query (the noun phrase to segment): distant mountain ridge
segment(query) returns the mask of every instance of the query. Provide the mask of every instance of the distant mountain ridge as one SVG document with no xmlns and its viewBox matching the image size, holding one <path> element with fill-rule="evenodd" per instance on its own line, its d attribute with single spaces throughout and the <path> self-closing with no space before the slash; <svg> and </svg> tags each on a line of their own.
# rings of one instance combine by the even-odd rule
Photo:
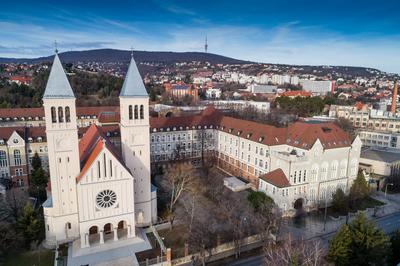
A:
<svg viewBox="0 0 400 266">
<path fill-rule="evenodd" d="M 161 62 L 166 63 L 185 62 L 194 61 L 209 62 L 212 64 L 244 64 L 252 62 L 232 58 L 210 53 L 196 52 L 175 52 L 153 51 L 133 51 L 134 58 L 138 62 Z M 112 49 L 94 49 L 96 50 L 72 51 L 63 52 L 59 54 L 60 58 L 64 63 L 85 62 L 125 62 L 130 60 L 131 51 Z M 51 61 L 54 56 L 46 56 L 48 57 L 30 58 L 0 58 L 0 63 L 35 63 Z"/>
</svg>

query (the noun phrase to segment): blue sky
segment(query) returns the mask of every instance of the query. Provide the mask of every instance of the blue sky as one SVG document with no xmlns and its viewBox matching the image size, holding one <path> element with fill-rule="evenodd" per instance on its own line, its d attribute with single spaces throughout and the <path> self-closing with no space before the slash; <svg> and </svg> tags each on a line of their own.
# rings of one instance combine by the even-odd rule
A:
<svg viewBox="0 0 400 266">
<path fill-rule="evenodd" d="M 331 65 L 345 65 L 375 67 L 385 71 L 400 73 L 400 1 L 392 0 L 373 1 L 369 0 L 305 0 L 221 1 L 215 0 L 187 1 L 164 1 L 160 0 L 138 1 L 106 1 L 102 0 L 92 1 L 75 0 L 63 1 L 13 1 L 5 0 L 1 2 L 0 17 L 0 57 L 32 57 L 48 55 L 53 52 L 54 40 L 58 42 L 60 51 L 108 48 L 128 49 L 132 46 L 137 50 L 184 51 L 202 51 L 206 34 L 208 38 L 210 52 L 241 59 L 272 63 Z"/>
</svg>

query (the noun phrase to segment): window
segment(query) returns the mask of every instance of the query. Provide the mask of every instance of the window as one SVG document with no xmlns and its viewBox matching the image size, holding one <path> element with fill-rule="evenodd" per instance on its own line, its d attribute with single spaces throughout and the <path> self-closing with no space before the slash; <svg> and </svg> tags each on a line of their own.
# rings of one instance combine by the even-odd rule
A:
<svg viewBox="0 0 400 266">
<path fill-rule="evenodd" d="M 140 105 L 140 119 L 144 119 L 144 106 L 142 105 Z"/>
<path fill-rule="evenodd" d="M 24 185 L 23 179 L 17 179 L 17 186 L 19 187 L 23 187 Z"/>
<path fill-rule="evenodd" d="M 2 150 L 0 150 L 0 167 L 6 167 L 8 165 L 7 160 L 6 152 Z"/>
<path fill-rule="evenodd" d="M 132 105 L 129 105 L 129 120 L 132 120 L 133 118 L 133 114 Z"/>
<path fill-rule="evenodd" d="M 21 165 L 22 161 L 21 160 L 21 155 L 19 150 L 14 150 L 14 161 L 15 165 Z"/>
<path fill-rule="evenodd" d="M 134 107 L 134 119 L 138 119 L 138 107 L 136 104 Z"/>
<path fill-rule="evenodd" d="M 70 122 L 71 122 L 70 117 L 70 109 L 67 105 L 67 107 L 65 107 L 65 118 L 67 123 Z"/>
<path fill-rule="evenodd" d="M 15 175 L 18 176 L 22 176 L 23 173 L 22 168 L 18 168 L 16 169 L 15 170 Z"/>
<path fill-rule="evenodd" d="M 63 108 L 62 107 L 58 107 L 58 121 L 60 122 L 64 122 Z"/>
<path fill-rule="evenodd" d="M 55 107 L 51 107 L 51 113 L 52 123 L 56 123 L 57 122 L 56 113 L 56 108 Z"/>
<path fill-rule="evenodd" d="M 101 178 L 101 174 L 100 161 L 97 161 L 97 166 L 98 178 Z"/>
</svg>

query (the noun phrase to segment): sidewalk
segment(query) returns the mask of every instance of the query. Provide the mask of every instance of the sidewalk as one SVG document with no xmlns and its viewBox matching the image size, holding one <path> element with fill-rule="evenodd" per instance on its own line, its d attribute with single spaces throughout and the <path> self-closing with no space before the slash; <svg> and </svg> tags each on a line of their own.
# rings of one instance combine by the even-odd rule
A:
<svg viewBox="0 0 400 266">
<path fill-rule="evenodd" d="M 284 219 L 282 222 L 282 226 L 280 232 L 280 238 L 290 233 L 293 239 L 309 239 L 321 235 L 334 232 L 338 230 L 340 226 L 346 223 L 347 216 L 341 216 L 337 218 L 328 215 L 325 227 L 324 226 L 324 218 L 323 214 L 318 215 L 308 215 L 307 217 L 303 218 L 296 223 L 293 218 Z M 363 211 L 359 211 L 355 213 L 349 213 L 348 222 L 351 222 L 358 213 L 362 212 L 370 219 L 375 221 L 380 218 L 400 211 L 400 195 L 398 194 L 384 195 L 384 192 L 376 191 L 369 196 L 386 204 L 375 209 L 370 207 Z"/>
</svg>

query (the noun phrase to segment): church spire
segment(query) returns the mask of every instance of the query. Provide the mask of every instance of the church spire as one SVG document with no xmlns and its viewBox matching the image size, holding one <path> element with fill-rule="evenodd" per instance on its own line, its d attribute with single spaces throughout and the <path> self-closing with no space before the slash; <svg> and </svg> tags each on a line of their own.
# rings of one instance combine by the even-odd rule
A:
<svg viewBox="0 0 400 266">
<path fill-rule="evenodd" d="M 141 76 L 139 72 L 135 61 L 133 57 L 133 51 L 131 54 L 131 58 L 127 73 L 126 74 L 124 82 L 120 93 L 120 97 L 148 97 L 147 91 L 146 90 Z"/>
<path fill-rule="evenodd" d="M 43 97 L 44 98 L 73 98 L 75 97 L 66 75 L 65 73 L 57 52 L 56 52 L 51 70 Z"/>
</svg>

